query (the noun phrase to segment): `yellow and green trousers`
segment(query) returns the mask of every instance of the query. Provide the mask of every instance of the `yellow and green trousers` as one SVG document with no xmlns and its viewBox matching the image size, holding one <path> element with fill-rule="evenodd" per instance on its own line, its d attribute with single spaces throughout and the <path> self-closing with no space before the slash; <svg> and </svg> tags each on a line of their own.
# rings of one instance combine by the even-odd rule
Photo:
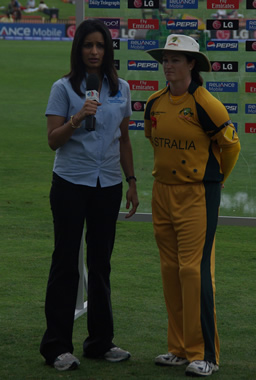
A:
<svg viewBox="0 0 256 380">
<path fill-rule="evenodd" d="M 163 289 L 168 316 L 168 351 L 179 357 L 187 358 L 191 362 L 195 360 L 203 360 L 219 364 L 219 340 L 216 322 L 215 295 L 215 234 L 217 226 L 220 201 L 220 191 L 221 185 L 217 183 L 190 183 L 178 185 L 166 185 L 155 180 L 153 185 L 152 198 L 152 214 L 155 238 L 159 249 Z"/>
</svg>

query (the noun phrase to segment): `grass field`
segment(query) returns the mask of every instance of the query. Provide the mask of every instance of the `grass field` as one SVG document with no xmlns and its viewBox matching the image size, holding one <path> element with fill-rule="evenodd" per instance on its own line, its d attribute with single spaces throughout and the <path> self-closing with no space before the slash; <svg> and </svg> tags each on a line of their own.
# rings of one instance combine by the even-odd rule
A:
<svg viewBox="0 0 256 380">
<path fill-rule="evenodd" d="M 4 111 L 2 115 L 2 137 L 0 141 L 2 170 L 1 187 L 9 186 L 13 180 L 16 184 L 17 179 L 20 155 L 24 155 L 27 159 L 26 163 L 28 170 L 31 165 L 36 165 L 40 168 L 47 166 L 47 170 L 39 170 L 39 175 L 44 176 L 49 180 L 54 154 L 47 146 L 46 137 L 46 122 L 44 114 L 50 90 L 52 83 L 68 71 L 71 42 L 41 41 L 14 41 L 0 40 L 1 90 L 0 95 L 1 107 Z M 223 102 L 238 103 L 239 113 L 231 115 L 233 121 L 238 123 L 238 128 L 242 149 L 239 160 L 222 193 L 222 200 L 221 215 L 236 216 L 256 216 L 256 176 L 255 153 L 255 134 L 248 134 L 244 132 L 244 122 L 254 122 L 254 115 L 245 115 L 244 110 L 245 104 L 254 102 L 255 95 L 243 93 L 245 81 L 254 81 L 255 73 L 250 74 L 244 72 L 244 62 L 248 57 L 250 52 L 243 53 L 244 47 L 242 43 L 238 45 L 241 53 L 236 55 L 241 67 L 237 77 L 237 73 L 214 73 L 204 74 L 205 81 L 220 80 L 225 80 L 228 74 L 230 81 L 239 81 L 240 93 L 216 94 Z M 131 131 L 130 134 L 133 145 L 135 168 L 138 179 L 138 187 L 140 199 L 140 212 L 151 212 L 150 204 L 152 183 L 153 179 L 151 175 L 153 164 L 153 153 L 150 145 L 144 137 L 143 131 Z M 143 76 L 137 71 L 127 71 L 127 59 L 147 59 L 144 52 L 127 51 L 127 42 L 121 42 L 121 50 L 116 52 L 116 58 L 121 60 L 120 76 L 127 80 L 132 79 L 139 79 Z M 146 100 L 149 95 L 148 90 L 140 93 L 132 91 L 132 100 Z M 133 120 L 143 120 L 143 112 L 134 112 L 132 116 Z M 142 78 L 146 80 L 152 79 L 152 73 L 146 71 Z M 13 158 L 16 163 L 10 172 L 6 169 Z M 32 151 L 38 152 L 35 163 L 30 160 Z M 223 59 L 223 52 L 215 52 L 214 59 Z M 156 73 L 154 79 L 160 78 L 163 84 L 162 74 Z M 209 52 L 209 58 L 213 59 L 213 52 Z M 15 175 L 10 178 L 10 173 L 15 173 Z M 3 153 L 7 146 L 9 151 Z"/>
<path fill-rule="evenodd" d="M 0 278 L 0 380 L 46 380 L 67 379 L 92 380 L 164 380 L 171 379 L 176 380 L 184 378 L 184 368 L 173 369 L 154 366 L 154 356 L 167 351 L 166 340 L 167 318 L 163 299 L 158 254 L 150 223 L 118 222 L 116 243 L 112 263 L 112 297 L 115 326 L 115 343 L 132 352 L 131 361 L 114 365 L 98 360 L 94 361 L 82 358 L 82 343 L 86 336 L 86 314 L 75 321 L 74 334 L 75 353 L 81 361 L 81 368 L 76 372 L 58 373 L 45 365 L 39 353 L 39 344 L 45 328 L 44 307 L 45 291 L 53 245 L 52 221 L 48 198 L 54 153 L 47 147 L 45 109 L 52 83 L 69 70 L 70 42 L 24 41 L 10 41 L 0 40 L 0 98 L 1 120 L 0 157 L 0 253 L 1 257 Z M 256 380 L 255 319 L 256 237 L 254 228 L 219 226 L 217 231 L 216 254 L 217 317 L 221 346 L 221 371 L 212 377 L 217 380 Z M 229 95 L 225 102 L 239 102 L 239 113 L 234 119 L 239 125 L 239 133 L 242 144 L 242 151 L 237 167 L 226 185 L 223 194 L 224 204 L 221 211 L 221 215 L 255 216 L 255 136 L 245 134 L 243 128 L 244 121 L 252 122 L 253 116 L 246 116 L 243 110 L 244 104 L 255 102 L 253 93 L 246 96 L 242 90 L 237 94 Z M 151 148 L 140 131 L 131 131 L 140 202 L 139 212 L 150 212 L 152 153 Z M 126 79 L 139 78 L 139 73 L 129 73 L 126 69 L 126 59 L 144 59 L 144 53 L 128 53 L 126 43 L 122 42 L 117 56 L 122 60 L 120 75 Z M 240 43 L 238 58 L 240 70 L 238 74 L 228 74 L 228 79 L 219 72 L 220 80 L 238 80 L 242 89 L 247 76 L 244 72 L 244 61 L 253 59 L 249 53 L 244 54 L 244 46 Z M 46 4 L 69 9 L 73 12 L 75 6 L 56 0 L 49 0 Z M 217 52 L 210 59 L 232 59 Z M 214 73 L 204 80 L 217 80 Z M 249 80 L 254 81 L 255 74 L 250 74 Z M 139 95 L 132 94 L 134 100 Z M 153 74 L 147 73 L 147 79 Z"/>
<path fill-rule="evenodd" d="M 184 378 L 184 368 L 162 368 L 154 365 L 154 357 L 167 351 L 166 334 L 167 318 L 163 299 L 158 254 L 153 236 L 152 225 L 148 223 L 130 222 L 118 222 L 116 243 L 112 261 L 112 298 L 115 326 L 115 342 L 132 353 L 132 359 L 126 363 L 112 364 L 99 360 L 91 360 L 82 358 L 82 343 L 86 336 L 86 314 L 75 321 L 74 332 L 74 354 L 82 361 L 79 370 L 74 372 L 60 373 L 45 365 L 39 353 L 39 344 L 45 328 L 44 307 L 45 290 L 49 267 L 53 241 L 51 219 L 46 190 L 39 179 L 37 183 L 39 196 L 30 193 L 30 202 L 26 202 L 29 186 L 17 186 L 17 190 L 10 203 L 8 212 L 3 212 L 1 203 L 0 232 L 1 261 L 0 274 L 1 281 L 0 294 L 0 378 L 4 380 L 46 380 L 67 379 L 92 380 L 155 380 L 180 379 Z M 219 373 L 214 374 L 213 378 L 217 380 L 255 380 L 256 367 L 255 358 L 255 251 L 256 237 L 253 228 L 219 226 L 217 233 L 216 258 L 217 311 L 219 332 L 221 343 L 221 365 Z M 27 180 L 33 187 L 35 168 Z"/>
</svg>

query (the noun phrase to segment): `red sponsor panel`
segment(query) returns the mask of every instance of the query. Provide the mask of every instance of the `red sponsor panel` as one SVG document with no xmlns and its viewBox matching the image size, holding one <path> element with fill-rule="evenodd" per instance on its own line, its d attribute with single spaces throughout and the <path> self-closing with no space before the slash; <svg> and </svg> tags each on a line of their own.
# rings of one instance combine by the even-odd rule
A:
<svg viewBox="0 0 256 380">
<path fill-rule="evenodd" d="M 256 82 L 246 82 L 245 85 L 245 92 L 250 93 L 256 93 Z"/>
<path fill-rule="evenodd" d="M 76 29 L 76 25 L 68 25 L 66 31 L 66 33 L 67 37 L 72 38 L 74 38 L 75 33 Z"/>
<path fill-rule="evenodd" d="M 216 38 L 218 39 L 225 40 L 229 40 L 231 37 L 231 31 L 227 30 L 219 30 L 217 31 L 216 32 Z"/>
<path fill-rule="evenodd" d="M 108 30 L 110 31 L 112 39 L 117 39 L 119 36 L 119 29 L 112 29 Z"/>
<path fill-rule="evenodd" d="M 129 86 L 130 86 L 130 90 L 141 91 L 157 91 L 158 89 L 158 81 L 139 80 L 128 80 Z"/>
<path fill-rule="evenodd" d="M 245 133 L 256 133 L 256 123 L 245 123 Z"/>
<path fill-rule="evenodd" d="M 152 30 L 159 29 L 159 20 L 157 19 L 128 19 L 128 29 L 141 29 Z"/>
<path fill-rule="evenodd" d="M 216 9 L 214 10 L 223 9 L 227 9 L 231 10 L 235 9 L 239 9 L 239 0 L 207 0 L 207 9 Z"/>
</svg>

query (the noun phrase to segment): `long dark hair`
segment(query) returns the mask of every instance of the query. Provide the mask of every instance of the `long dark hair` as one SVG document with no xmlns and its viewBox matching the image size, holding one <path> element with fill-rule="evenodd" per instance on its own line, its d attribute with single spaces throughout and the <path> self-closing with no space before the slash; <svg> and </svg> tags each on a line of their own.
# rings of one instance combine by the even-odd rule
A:
<svg viewBox="0 0 256 380">
<path fill-rule="evenodd" d="M 200 74 L 200 73 L 197 68 L 197 64 L 195 62 L 195 65 L 191 72 L 191 76 L 193 81 L 195 82 L 200 86 L 204 85 L 203 84 L 203 79 L 201 75 Z M 190 54 L 185 54 L 188 62 L 193 62 L 191 61 L 195 58 L 194 57 L 189 55 Z"/>
<path fill-rule="evenodd" d="M 99 32 L 103 34 L 105 45 L 103 63 L 101 68 L 101 72 L 102 78 L 105 73 L 108 78 L 110 87 L 110 95 L 113 96 L 118 92 L 118 75 L 116 69 L 114 65 L 114 54 L 112 38 L 109 30 L 101 20 L 97 19 L 87 19 L 80 24 L 76 31 L 73 42 L 71 51 L 70 64 L 71 68 L 69 73 L 64 76 L 69 78 L 73 89 L 79 96 L 85 95 L 81 92 L 80 87 L 82 81 L 85 77 L 85 67 L 84 63 L 82 59 L 82 48 L 84 40 L 87 35 L 95 32 Z"/>
</svg>

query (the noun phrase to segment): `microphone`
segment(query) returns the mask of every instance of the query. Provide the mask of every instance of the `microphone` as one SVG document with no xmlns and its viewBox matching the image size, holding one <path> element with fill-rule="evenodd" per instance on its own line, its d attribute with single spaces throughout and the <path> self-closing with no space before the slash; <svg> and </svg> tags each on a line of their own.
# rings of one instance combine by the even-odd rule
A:
<svg viewBox="0 0 256 380">
<path fill-rule="evenodd" d="M 99 79 L 97 75 L 95 74 L 89 74 L 87 78 L 86 85 L 86 99 L 93 100 L 99 102 L 99 95 L 98 91 L 99 87 Z M 94 131 L 95 129 L 95 123 L 96 119 L 95 119 L 94 115 L 90 115 L 85 118 L 85 129 L 88 131 Z"/>
</svg>

